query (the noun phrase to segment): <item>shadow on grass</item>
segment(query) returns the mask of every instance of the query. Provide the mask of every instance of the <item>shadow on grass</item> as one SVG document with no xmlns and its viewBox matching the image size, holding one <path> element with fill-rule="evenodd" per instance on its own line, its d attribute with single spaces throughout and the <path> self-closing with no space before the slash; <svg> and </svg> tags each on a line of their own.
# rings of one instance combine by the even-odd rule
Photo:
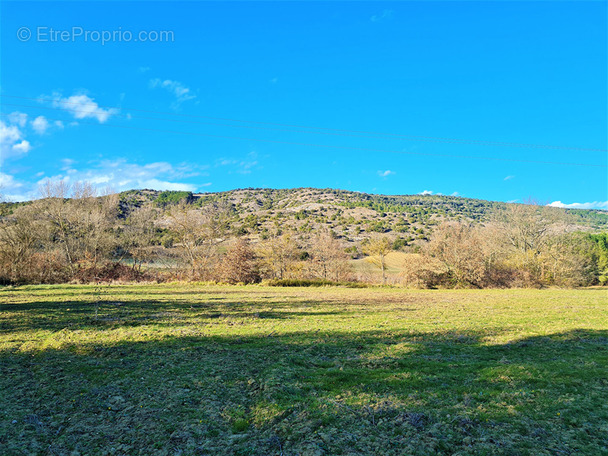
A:
<svg viewBox="0 0 608 456">
<path fill-rule="evenodd" d="M 282 336 L 186 337 L 171 336 L 150 342 L 103 343 L 23 353 L 0 353 L 2 376 L 0 380 L 0 442 L 9 454 L 144 454 L 188 455 L 289 454 L 418 454 L 605 454 L 608 440 L 605 430 L 608 420 L 605 399 L 608 395 L 608 331 L 578 330 L 494 345 L 485 342 L 492 332 L 440 332 L 428 333 L 371 331 L 347 333 L 300 332 Z"/>
<path fill-rule="evenodd" d="M 197 319 L 196 324 L 201 324 L 200 320 L 221 318 L 242 319 L 254 318 L 267 319 L 290 319 L 302 316 L 326 316 L 343 314 L 345 311 L 324 311 L 314 310 L 327 304 L 326 302 L 307 300 L 284 302 L 273 302 L 252 300 L 242 301 L 216 300 L 193 302 L 189 300 L 156 300 L 100 301 L 97 318 L 95 300 L 86 301 L 80 300 L 63 301 L 41 300 L 25 303 L 16 303 L 0 304 L 4 317 L 0 319 L 0 332 L 7 333 L 31 329 L 57 331 L 65 328 L 74 329 L 107 329 L 108 325 L 115 327 L 127 327 L 155 325 L 167 326 L 174 325 L 176 320 Z M 251 311 L 252 308 L 272 308 L 272 310 Z M 293 311 L 294 306 L 304 310 Z"/>
</svg>

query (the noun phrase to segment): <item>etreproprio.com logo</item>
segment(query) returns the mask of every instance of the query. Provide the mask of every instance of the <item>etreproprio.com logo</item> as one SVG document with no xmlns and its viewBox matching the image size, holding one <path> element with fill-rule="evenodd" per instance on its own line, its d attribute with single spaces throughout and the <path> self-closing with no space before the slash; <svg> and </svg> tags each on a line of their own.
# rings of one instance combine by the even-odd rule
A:
<svg viewBox="0 0 608 456">
<path fill-rule="evenodd" d="M 91 30 L 76 26 L 69 29 L 56 29 L 46 26 L 38 26 L 33 31 L 28 27 L 20 27 L 17 31 L 17 37 L 20 41 L 25 42 L 29 41 L 57 43 L 82 42 L 98 43 L 102 45 L 109 43 L 152 42 L 174 42 L 174 32 L 170 30 L 142 30 L 135 32 L 128 30 L 124 30 L 120 27 L 114 30 Z"/>
</svg>

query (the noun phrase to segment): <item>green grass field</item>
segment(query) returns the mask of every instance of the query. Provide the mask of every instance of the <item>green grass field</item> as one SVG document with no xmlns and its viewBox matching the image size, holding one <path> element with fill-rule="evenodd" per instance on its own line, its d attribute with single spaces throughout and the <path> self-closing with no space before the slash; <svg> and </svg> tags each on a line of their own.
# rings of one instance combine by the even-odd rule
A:
<svg viewBox="0 0 608 456">
<path fill-rule="evenodd" d="M 606 290 L 436 290 L 236 287 L 172 284 L 111 286 L 100 290 L 93 286 L 29 286 L 0 289 L 0 455 L 434 455 L 608 455 L 608 295 Z"/>
</svg>

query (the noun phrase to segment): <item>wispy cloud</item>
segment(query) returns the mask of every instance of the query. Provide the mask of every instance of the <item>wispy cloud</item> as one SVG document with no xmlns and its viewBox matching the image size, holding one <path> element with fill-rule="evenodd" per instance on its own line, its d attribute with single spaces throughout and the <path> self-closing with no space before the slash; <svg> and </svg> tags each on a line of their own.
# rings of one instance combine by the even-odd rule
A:
<svg viewBox="0 0 608 456">
<path fill-rule="evenodd" d="M 16 111 L 18 112 L 13 112 L 8 115 L 8 117 L 9 123 L 17 125 L 22 128 L 26 126 L 28 115 L 25 113 L 20 112 Z"/>
<path fill-rule="evenodd" d="M 560 201 L 555 201 L 547 205 L 553 207 L 576 209 L 608 209 L 608 201 L 597 201 L 581 203 L 573 203 L 567 204 Z"/>
<path fill-rule="evenodd" d="M 101 107 L 90 97 L 85 94 L 76 94 L 69 97 L 63 97 L 60 93 L 56 92 L 52 94 L 52 104 L 54 107 L 58 107 L 72 114 L 75 119 L 81 119 L 92 118 L 97 119 L 100 123 L 104 123 L 112 116 L 118 114 L 119 110 L 115 108 L 109 108 L 105 109 Z"/>
<path fill-rule="evenodd" d="M 370 17 L 370 21 L 375 22 L 379 22 L 385 20 L 391 19 L 393 16 L 394 11 L 389 9 L 385 9 L 379 14 L 373 15 Z"/>
<path fill-rule="evenodd" d="M 513 175 L 509 175 L 507 176 L 502 180 L 506 181 L 510 180 L 516 177 Z"/>
<path fill-rule="evenodd" d="M 383 170 L 379 170 L 377 173 L 379 176 L 385 178 L 391 175 L 395 175 L 396 173 L 395 171 L 387 170 L 381 171 Z"/>
<path fill-rule="evenodd" d="M 195 191 L 200 187 L 208 186 L 212 183 L 193 184 L 179 181 L 182 177 L 182 171 L 167 162 L 156 162 L 145 164 L 132 163 L 124 159 L 102 161 L 89 168 L 79 168 L 74 166 L 76 162 L 70 159 L 62 159 L 61 173 L 50 178 L 54 180 L 65 180 L 69 182 L 86 181 L 96 186 L 109 187 L 116 191 L 131 189 L 175 190 L 186 191 Z"/>
<path fill-rule="evenodd" d="M 170 93 L 175 97 L 175 101 L 172 105 L 173 108 L 178 108 L 183 102 L 195 99 L 196 96 L 189 87 L 185 86 L 182 82 L 167 79 L 163 80 L 156 78 L 150 80 L 149 85 L 151 89 L 157 88 L 161 88 L 166 90 Z"/>
<path fill-rule="evenodd" d="M 236 173 L 239 174 L 250 174 L 255 169 L 261 168 L 258 162 L 257 157 L 257 153 L 253 151 L 247 154 L 246 158 L 242 159 L 226 158 L 222 158 L 216 161 L 215 165 L 218 167 L 228 167 L 228 174 Z"/>
<path fill-rule="evenodd" d="M 419 195 L 427 196 L 428 195 L 433 195 L 434 193 L 434 192 L 429 190 L 425 190 L 421 192 L 420 191 Z"/>
</svg>

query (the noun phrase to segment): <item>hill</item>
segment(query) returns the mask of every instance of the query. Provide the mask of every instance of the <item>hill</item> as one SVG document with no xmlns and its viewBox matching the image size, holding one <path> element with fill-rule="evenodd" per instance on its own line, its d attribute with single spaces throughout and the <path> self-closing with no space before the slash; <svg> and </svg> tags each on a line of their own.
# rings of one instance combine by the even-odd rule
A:
<svg viewBox="0 0 608 456">
<path fill-rule="evenodd" d="M 444 221 L 466 221 L 474 223 L 482 223 L 491 220 L 498 212 L 514 204 L 451 196 L 435 195 L 380 195 L 333 189 L 300 188 L 288 189 L 247 188 L 215 193 L 196 193 L 173 191 L 135 190 L 120 193 L 121 206 L 124 213 L 128 213 L 129 209 L 150 202 L 162 210 L 168 210 L 173 205 L 183 202 L 195 208 L 203 208 L 211 204 L 227 207 L 231 214 L 231 226 L 236 234 L 262 239 L 286 230 L 309 233 L 324 227 L 331 229 L 338 237 L 346 241 L 360 241 L 375 233 L 389 233 L 408 242 L 426 238 L 434 226 Z M 608 229 L 608 211 L 563 209 L 555 208 L 557 212 L 569 215 L 570 221 L 585 230 L 598 231 Z"/>
<path fill-rule="evenodd" d="M 69 193 L 60 185 L 48 194 L 48 198 L 22 204 L 5 204 L 0 222 L 0 276 L 7 282 L 56 282 L 120 276 L 125 280 L 160 278 L 243 282 L 260 280 L 311 279 L 355 280 L 370 283 L 400 281 L 428 286 L 466 284 L 473 286 L 493 286 L 545 284 L 579 285 L 605 283 L 608 277 L 606 233 L 608 226 L 608 213 L 514 204 L 438 195 L 375 195 L 342 190 L 305 188 L 287 189 L 239 189 L 225 192 L 197 194 L 175 191 L 133 190 L 96 198 L 91 188 L 75 186 Z M 445 225 L 446 220 L 465 223 Z M 364 260 L 367 255 L 376 266 Z"/>
<path fill-rule="evenodd" d="M 498 212 L 516 204 L 453 196 L 435 195 L 389 195 L 371 194 L 337 189 L 299 188 L 289 189 L 245 188 L 222 192 L 194 193 L 182 191 L 130 190 L 119 193 L 119 217 L 124 218 L 135 208 L 151 203 L 163 218 L 176 204 L 186 204 L 195 209 L 203 209 L 211 205 L 224 207 L 230 215 L 228 222 L 230 230 L 235 236 L 245 236 L 253 240 L 263 239 L 287 231 L 292 231 L 305 234 L 327 227 L 340 239 L 346 242 L 360 242 L 377 233 L 385 233 L 402 243 L 415 243 L 427 239 L 434 226 L 445 221 L 464 221 L 474 223 L 489 222 Z M 608 230 L 608 211 L 555 208 L 555 211 L 568 216 L 569 222 L 579 226 L 581 230 L 594 232 Z M 11 214 L 16 207 L 29 204 L 25 203 L 0 203 L 0 216 Z"/>
</svg>

